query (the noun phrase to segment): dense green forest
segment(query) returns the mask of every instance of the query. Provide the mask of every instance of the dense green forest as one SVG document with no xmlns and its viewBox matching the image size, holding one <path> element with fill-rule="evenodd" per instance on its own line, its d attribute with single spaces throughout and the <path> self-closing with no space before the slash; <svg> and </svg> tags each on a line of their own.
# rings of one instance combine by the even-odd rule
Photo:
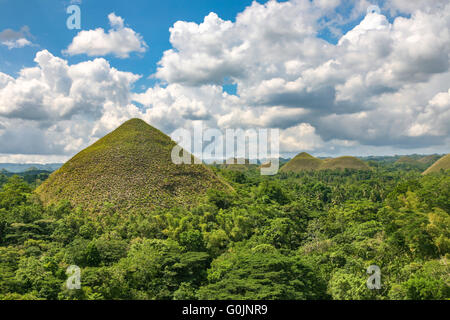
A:
<svg viewBox="0 0 450 320">
<path fill-rule="evenodd" d="M 371 170 L 326 170 L 297 173 L 280 173 L 275 176 L 261 176 L 255 167 L 245 171 L 234 171 L 212 167 L 215 172 L 229 182 L 234 189 L 233 194 L 210 190 L 202 204 L 190 209 L 130 210 L 118 209 L 106 202 L 101 210 L 89 211 L 73 207 L 66 201 L 44 208 L 33 191 L 39 181 L 25 181 L 22 177 L 0 175 L 0 299 L 450 299 L 450 171 L 422 176 L 422 168 L 409 164 L 396 164 L 380 161 L 369 161 Z M 81 267 L 81 290 L 68 290 L 65 284 L 68 276 L 65 271 L 70 264 Z M 369 265 L 378 265 L 381 271 L 381 290 L 369 290 L 365 284 L 369 276 L 366 271 Z"/>
</svg>

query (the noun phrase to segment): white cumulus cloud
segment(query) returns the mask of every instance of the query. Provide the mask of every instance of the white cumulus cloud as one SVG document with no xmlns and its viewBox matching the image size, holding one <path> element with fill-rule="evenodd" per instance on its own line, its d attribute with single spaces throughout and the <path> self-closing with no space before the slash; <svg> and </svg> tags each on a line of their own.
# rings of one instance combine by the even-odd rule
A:
<svg viewBox="0 0 450 320">
<path fill-rule="evenodd" d="M 171 49 L 164 52 L 153 76 L 160 83 L 139 93 L 133 93 L 133 84 L 140 76 L 117 70 L 102 58 L 69 65 L 67 61 L 44 51 L 37 53 L 35 67 L 22 69 L 17 77 L 0 73 L 0 153 L 21 154 L 29 152 L 52 155 L 73 154 L 130 117 L 140 117 L 168 134 L 179 128 L 191 128 L 199 121 L 209 128 L 280 128 L 281 151 L 294 153 L 304 150 L 320 155 L 343 154 L 369 154 L 415 152 L 447 152 L 450 145 L 449 129 L 450 111 L 450 2 L 386 0 L 380 12 L 365 13 L 371 2 L 363 0 L 340 1 L 308 0 L 295 0 L 279 2 L 271 0 L 264 4 L 254 2 L 230 22 L 215 13 L 208 14 L 201 23 L 178 21 L 170 29 Z M 107 33 L 102 29 L 79 32 L 66 52 L 70 54 L 85 53 L 92 56 L 110 54 L 125 58 L 132 52 L 143 52 L 147 48 L 142 38 L 132 30 L 126 27 L 122 18 L 112 14 L 108 17 L 112 28 Z M 322 38 L 324 28 L 340 37 L 335 42 Z M 224 84 L 236 86 L 236 94 L 224 92 Z M 345 10 L 350 10 L 347 16 L 340 15 Z"/>
<path fill-rule="evenodd" d="M 390 22 L 383 12 L 365 12 L 370 5 L 367 1 L 352 1 L 354 8 L 351 14 L 364 12 L 365 16 L 351 29 L 343 34 L 335 45 L 317 36 L 324 24 L 318 22 L 339 5 L 334 1 L 291 0 L 287 2 L 270 1 L 265 4 L 254 3 L 237 16 L 235 22 L 222 20 L 217 14 L 211 13 L 200 23 L 177 21 L 170 30 L 172 48 L 164 53 L 155 76 L 168 84 L 168 88 L 174 85 L 187 88 L 199 88 L 207 86 L 219 86 L 231 81 L 237 88 L 237 96 L 223 98 L 215 104 L 223 106 L 214 117 L 218 126 L 275 126 L 284 130 L 301 125 L 309 125 L 324 142 L 325 147 L 332 141 L 345 141 L 345 146 L 361 146 L 407 148 L 420 148 L 426 146 L 449 146 L 448 133 L 432 124 L 432 114 L 445 114 L 450 106 L 444 105 L 438 109 L 430 101 L 436 94 L 449 89 L 447 80 L 450 76 L 450 4 L 441 0 L 434 5 L 424 2 L 408 7 L 406 2 L 397 1 L 391 5 L 395 11 L 408 12 L 410 16 L 397 16 Z"/>
<path fill-rule="evenodd" d="M 0 73 L 0 154 L 41 154 L 56 155 L 73 154 L 131 117 L 138 115 L 137 107 L 131 104 L 131 89 L 133 84 L 140 76 L 127 72 L 123 72 L 111 67 L 105 59 L 101 58 L 72 65 L 68 64 L 66 60 L 54 56 L 49 52 L 44 50 L 37 53 L 35 58 L 36 66 L 22 69 L 20 73 L 16 78 Z"/>
<path fill-rule="evenodd" d="M 110 13 L 108 17 L 111 29 L 105 32 L 104 28 L 98 28 L 94 30 L 82 30 L 73 38 L 72 42 L 64 52 L 69 55 L 86 54 L 89 56 L 96 56 L 113 55 L 120 58 L 127 58 L 133 52 L 144 53 L 148 47 L 141 35 L 130 28 L 125 27 L 123 18 L 115 15 L 115 13 Z"/>
</svg>

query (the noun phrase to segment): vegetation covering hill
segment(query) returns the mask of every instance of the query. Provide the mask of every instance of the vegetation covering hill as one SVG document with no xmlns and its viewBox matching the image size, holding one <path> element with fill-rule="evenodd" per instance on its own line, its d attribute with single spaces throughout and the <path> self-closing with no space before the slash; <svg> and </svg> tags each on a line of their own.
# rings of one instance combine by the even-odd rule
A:
<svg viewBox="0 0 450 320">
<path fill-rule="evenodd" d="M 441 158 L 443 156 L 436 154 L 431 155 L 425 156 L 419 159 L 418 158 L 418 162 L 431 165 Z"/>
<path fill-rule="evenodd" d="M 159 208 L 150 213 L 145 210 L 132 211 L 107 207 L 100 213 L 72 207 L 66 202 L 44 207 L 32 193 L 34 188 L 18 176 L 8 177 L 0 174 L 0 299 L 93 299 L 177 299 L 252 299 L 307 299 L 422 300 L 431 299 L 448 300 L 450 296 L 450 171 L 422 175 L 423 170 L 396 165 L 392 162 L 381 161 L 371 170 L 317 170 L 263 177 L 256 169 L 241 172 L 211 168 L 232 185 L 236 192 L 211 191 L 197 206 L 190 208 Z M 81 268 L 81 289 L 68 291 L 66 270 L 71 264 Z M 369 290 L 366 285 L 369 275 L 366 271 L 370 265 L 377 265 L 381 271 L 381 290 Z"/>
<path fill-rule="evenodd" d="M 168 136 L 139 119 L 133 119 L 126 122 L 114 131 L 99 140 L 76 155 L 50 176 L 36 191 L 45 205 L 56 203 L 62 200 L 69 200 L 72 204 L 94 209 L 102 207 L 105 203 L 112 204 L 120 208 L 144 208 L 148 209 L 159 207 L 184 206 L 188 207 L 195 204 L 208 189 L 231 190 L 230 186 L 203 164 L 174 164 L 171 159 L 171 153 L 175 143 Z"/>
<path fill-rule="evenodd" d="M 394 163 L 399 164 L 404 164 L 402 163 L 411 164 L 416 164 L 420 162 L 416 159 L 414 159 L 408 156 L 403 156 L 401 157 Z"/>
<path fill-rule="evenodd" d="M 418 166 L 425 165 L 431 165 L 439 159 L 441 158 L 441 155 L 433 154 L 434 155 L 429 155 L 425 156 L 421 155 L 414 155 L 402 156 L 397 160 L 394 162 L 397 164 L 406 164 Z"/>
<path fill-rule="evenodd" d="M 296 156 L 284 165 L 280 170 L 280 172 L 295 172 L 307 170 L 307 171 L 312 170 L 318 170 L 322 163 L 322 160 L 316 158 L 305 152 L 302 152 Z"/>
<path fill-rule="evenodd" d="M 368 170 L 369 168 L 366 163 L 365 163 L 361 160 L 355 157 L 349 156 L 343 156 L 337 158 L 327 159 L 323 160 L 323 161 L 319 169 L 323 170 L 326 169 L 347 169 Z"/>
<path fill-rule="evenodd" d="M 423 174 L 427 174 L 435 172 L 438 172 L 442 170 L 450 170 L 450 154 L 447 154 L 434 163 L 433 165 L 423 172 Z"/>
<path fill-rule="evenodd" d="M 419 154 L 412 154 L 408 155 L 404 155 L 384 156 L 369 156 L 357 157 L 366 162 L 375 163 L 373 162 L 388 164 L 392 163 L 403 164 L 412 164 L 413 166 L 417 166 L 420 164 L 430 165 L 442 157 L 442 155 L 436 154 L 427 155 Z M 411 159 L 416 161 L 412 163 Z"/>
<path fill-rule="evenodd" d="M 295 172 L 304 171 L 334 169 L 345 169 L 370 170 L 366 163 L 356 157 L 346 156 L 335 158 L 326 159 L 322 160 L 314 157 L 307 153 L 302 152 L 290 161 L 279 170 L 282 172 Z"/>
</svg>

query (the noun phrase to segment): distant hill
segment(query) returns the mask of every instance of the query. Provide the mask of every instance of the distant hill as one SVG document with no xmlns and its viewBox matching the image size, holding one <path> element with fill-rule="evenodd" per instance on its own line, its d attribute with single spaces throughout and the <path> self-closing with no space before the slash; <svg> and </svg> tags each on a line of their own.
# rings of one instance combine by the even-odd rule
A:
<svg viewBox="0 0 450 320">
<path fill-rule="evenodd" d="M 407 156 L 402 156 L 396 161 L 394 162 L 397 164 L 416 164 L 421 163 L 416 159 L 411 158 L 413 157 Z"/>
<path fill-rule="evenodd" d="M 446 170 L 450 170 L 450 154 L 447 154 L 434 163 L 433 165 L 423 172 L 423 174 L 427 174 L 435 172 L 439 172 L 441 169 Z"/>
<path fill-rule="evenodd" d="M 76 155 L 50 176 L 36 191 L 46 206 L 64 199 L 70 200 L 72 204 L 94 209 L 100 208 L 105 202 L 111 203 L 121 208 L 143 208 L 148 209 L 159 207 L 183 206 L 188 207 L 196 204 L 208 189 L 233 190 L 230 186 L 203 164 L 174 164 L 171 159 L 171 153 L 175 143 L 168 136 L 139 119 L 131 119 L 109 134 Z"/>
<path fill-rule="evenodd" d="M 10 172 L 4 169 L 0 169 L 0 186 L 1 186 L 3 182 L 7 181 L 8 177 L 12 176 L 17 175 L 23 178 L 23 180 L 34 186 L 39 184 L 47 179 L 51 173 L 50 171 L 33 169 L 34 168 L 30 168 L 29 170 L 22 172 L 16 173 Z"/>
<path fill-rule="evenodd" d="M 417 160 L 419 162 L 424 164 L 428 164 L 430 165 L 434 163 L 441 158 L 442 158 L 442 155 L 432 154 L 434 155 L 431 155 L 425 156 Z"/>
<path fill-rule="evenodd" d="M 296 156 L 288 162 L 282 167 L 281 166 L 280 172 L 294 172 L 306 170 L 315 170 L 319 169 L 323 161 L 317 158 L 316 158 L 305 152 L 302 152 Z"/>
<path fill-rule="evenodd" d="M 355 157 L 349 156 L 344 156 L 336 158 L 328 159 L 323 160 L 322 164 L 319 169 L 347 169 L 368 170 L 369 168 L 367 164 L 361 160 Z"/>
<path fill-rule="evenodd" d="M 33 175 L 37 176 L 41 174 L 46 175 L 50 175 L 51 173 L 51 171 L 44 170 L 40 170 L 35 168 L 31 168 L 27 170 L 22 172 L 10 172 L 4 169 L 2 169 L 0 170 L 0 174 L 2 174 L 9 177 L 10 176 L 17 175 L 22 177 L 27 176 L 33 176 Z"/>
<path fill-rule="evenodd" d="M 34 163 L 27 164 L 19 163 L 0 163 L 0 170 L 4 169 L 5 170 L 9 172 L 16 173 L 24 172 L 30 169 L 39 170 L 49 171 L 52 172 L 60 168 L 63 165 L 60 163 L 40 164 Z"/>
<path fill-rule="evenodd" d="M 370 170 L 366 163 L 359 159 L 355 157 L 348 156 L 344 156 L 336 158 L 320 159 L 312 156 L 306 152 L 302 152 L 296 156 L 292 159 L 279 170 L 282 172 L 293 172 L 317 170 L 336 169 L 345 169 Z"/>
<path fill-rule="evenodd" d="M 421 166 L 426 165 L 424 166 L 429 166 L 435 162 L 443 156 L 435 154 L 433 155 L 429 155 L 425 156 L 421 155 L 414 155 L 402 156 L 394 163 L 398 164 L 407 164 L 417 166 Z"/>
<path fill-rule="evenodd" d="M 407 164 L 411 164 L 416 165 L 421 164 L 430 165 L 439 159 L 443 155 L 435 154 L 430 155 L 416 154 L 411 154 L 407 155 L 383 156 L 371 156 L 357 157 L 364 161 L 379 162 L 388 163 Z"/>
</svg>

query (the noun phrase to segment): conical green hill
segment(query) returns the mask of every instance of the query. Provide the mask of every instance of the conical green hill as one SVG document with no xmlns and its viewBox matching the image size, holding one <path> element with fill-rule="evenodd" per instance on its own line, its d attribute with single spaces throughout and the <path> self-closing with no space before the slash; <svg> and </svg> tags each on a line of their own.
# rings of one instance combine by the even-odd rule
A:
<svg viewBox="0 0 450 320">
<path fill-rule="evenodd" d="M 331 158 L 322 160 L 314 157 L 306 152 L 302 152 L 296 156 L 280 169 L 281 172 L 297 172 L 306 170 L 308 171 L 312 170 L 341 169 L 349 168 L 347 169 L 370 170 L 367 164 L 361 160 L 355 157 L 349 156 L 344 156 L 336 158 Z"/>
<path fill-rule="evenodd" d="M 297 155 L 282 167 L 281 166 L 280 172 L 297 172 L 305 170 L 318 170 L 322 162 L 323 161 L 317 158 L 316 158 L 305 152 L 303 152 Z"/>
<path fill-rule="evenodd" d="M 214 174 L 211 170 L 202 164 L 174 164 L 171 159 L 171 151 L 176 144 L 168 136 L 139 119 L 131 119 L 92 145 L 77 154 L 49 177 L 36 191 L 45 205 L 55 203 L 61 200 L 69 200 L 74 205 L 95 209 L 102 207 L 106 203 L 110 203 L 118 207 L 127 209 L 140 208 L 151 209 L 157 207 L 183 206 L 188 207 L 195 205 L 208 189 L 232 190 L 230 186 Z"/>
<path fill-rule="evenodd" d="M 433 165 L 423 172 L 423 174 L 430 174 L 428 173 L 438 172 L 442 170 L 450 170 L 450 154 L 447 154 L 434 163 Z"/>
<path fill-rule="evenodd" d="M 403 156 L 401 157 L 394 163 L 399 164 L 417 164 L 418 162 L 418 161 L 410 157 L 406 156 Z"/>
<path fill-rule="evenodd" d="M 361 160 L 355 157 L 349 156 L 343 156 L 338 158 L 328 159 L 324 160 L 320 168 L 321 169 L 346 169 L 369 170 L 369 168 L 367 164 Z"/>
<path fill-rule="evenodd" d="M 441 158 L 443 156 L 436 154 L 431 155 L 425 156 L 419 159 L 418 162 L 425 164 L 427 164 L 431 165 Z"/>
</svg>

